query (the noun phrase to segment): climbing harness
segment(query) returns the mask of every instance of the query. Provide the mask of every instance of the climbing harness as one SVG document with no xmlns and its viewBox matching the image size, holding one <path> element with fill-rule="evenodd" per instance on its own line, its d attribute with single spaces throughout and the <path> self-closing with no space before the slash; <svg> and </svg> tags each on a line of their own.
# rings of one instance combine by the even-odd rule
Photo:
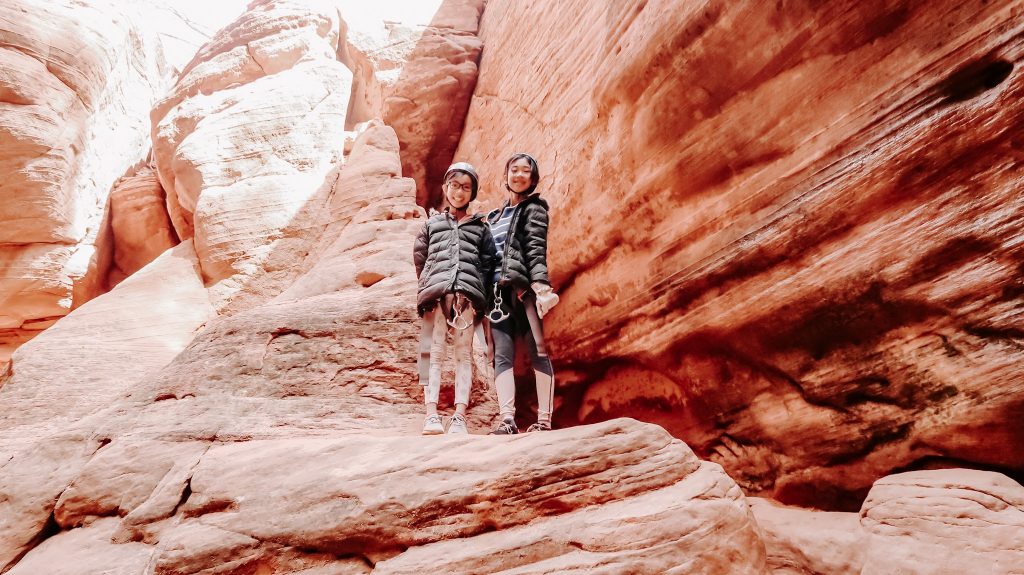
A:
<svg viewBox="0 0 1024 575">
<path fill-rule="evenodd" d="M 448 325 L 460 331 L 467 329 L 473 325 L 471 321 L 465 318 L 463 314 L 467 303 L 467 299 L 462 293 L 458 293 L 455 298 L 450 311 L 450 316 L 447 320 Z"/>
<path fill-rule="evenodd" d="M 488 318 L 491 323 L 499 323 L 507 319 L 510 316 L 502 308 L 503 301 L 497 283 L 494 283 L 494 308 L 488 313 Z"/>
</svg>

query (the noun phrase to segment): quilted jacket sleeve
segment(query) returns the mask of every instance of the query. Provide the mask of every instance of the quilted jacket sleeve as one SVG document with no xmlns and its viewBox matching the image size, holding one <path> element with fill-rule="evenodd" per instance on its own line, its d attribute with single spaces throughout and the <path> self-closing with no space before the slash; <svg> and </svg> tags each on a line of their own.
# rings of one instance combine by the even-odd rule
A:
<svg viewBox="0 0 1024 575">
<path fill-rule="evenodd" d="M 429 221 L 428 219 L 419 233 L 414 244 L 413 257 L 417 278 L 420 277 L 428 255 L 429 237 Z"/>
<path fill-rule="evenodd" d="M 527 218 L 524 228 L 526 235 L 523 250 L 530 283 L 539 282 L 546 284 L 550 284 L 548 277 L 547 252 L 548 212 L 547 207 L 538 203 L 532 203 L 527 206 L 527 211 L 523 215 Z"/>
<path fill-rule="evenodd" d="M 481 269 L 485 285 L 490 284 L 497 262 L 498 257 L 492 234 L 489 225 L 485 224 L 481 236 L 479 249 Z"/>
</svg>

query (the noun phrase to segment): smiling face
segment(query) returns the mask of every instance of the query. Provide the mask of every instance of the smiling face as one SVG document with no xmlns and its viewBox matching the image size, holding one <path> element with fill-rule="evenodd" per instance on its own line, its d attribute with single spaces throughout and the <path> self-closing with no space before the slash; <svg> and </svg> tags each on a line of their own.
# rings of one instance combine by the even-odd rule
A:
<svg viewBox="0 0 1024 575">
<path fill-rule="evenodd" d="M 531 164 L 526 158 L 519 158 L 510 163 L 506 174 L 508 187 L 515 193 L 523 193 L 533 185 L 532 174 L 533 172 Z"/>
<path fill-rule="evenodd" d="M 463 209 L 468 205 L 471 200 L 472 194 L 472 180 L 470 176 L 463 172 L 453 172 L 446 181 L 444 186 L 445 190 L 445 196 L 450 206 L 456 209 Z"/>
</svg>

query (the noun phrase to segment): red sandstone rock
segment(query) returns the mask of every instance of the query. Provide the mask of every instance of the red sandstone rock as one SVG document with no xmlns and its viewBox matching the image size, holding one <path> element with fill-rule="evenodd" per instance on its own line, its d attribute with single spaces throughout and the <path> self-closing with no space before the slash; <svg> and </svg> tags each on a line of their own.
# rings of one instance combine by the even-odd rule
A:
<svg viewBox="0 0 1024 575">
<path fill-rule="evenodd" d="M 290 3 L 261 2 L 202 51 L 163 106 L 158 161 L 173 167 L 175 225 L 205 246 L 197 259 L 188 240 L 23 347 L 0 383 L 0 568 L 11 572 L 236 573 L 589 572 L 692 573 L 841 572 L 969 572 L 973 565 L 1020 571 L 1020 486 L 996 474 L 958 471 L 897 475 L 877 482 L 862 510 L 862 531 L 853 530 L 856 516 L 753 505 L 757 527 L 734 481 L 656 427 L 625 420 L 514 438 L 417 436 L 423 408 L 414 368 L 417 329 L 410 250 L 421 216 L 394 130 L 372 121 L 347 146 L 320 115 L 278 140 L 305 175 L 278 179 L 266 205 L 245 153 L 276 170 L 279 152 L 247 140 L 229 103 L 252 111 L 271 94 L 295 96 L 282 107 L 309 101 L 271 81 L 291 78 L 302 85 L 314 67 L 331 83 L 341 23 L 330 9 L 307 12 Z M 565 1 L 509 11 L 510 4 L 492 0 L 483 26 L 494 73 L 483 76 L 463 151 L 492 183 L 509 151 L 536 151 L 553 209 L 553 278 L 565 297 L 550 321 L 564 390 L 561 418 L 594 421 L 625 411 L 657 421 L 726 467 L 746 488 L 813 505 L 848 507 L 894 465 L 993 464 L 1020 462 L 1013 322 L 1020 316 L 1005 264 L 1014 261 L 1021 207 L 1009 184 L 1014 78 L 998 60 L 967 68 L 929 89 L 910 83 L 990 47 L 1013 63 L 1020 32 L 1010 25 L 1016 4 L 993 7 L 948 5 L 784 7 L 778 14 L 725 3 L 681 9 L 667 2 L 601 4 Z M 484 387 L 477 384 L 470 414 L 472 432 L 486 432 L 495 408 Z M 945 154 L 976 169 L 966 183 L 944 162 Z M 573 33 L 604 24 L 608 36 L 596 43 Z M 949 182 L 982 187 L 978 196 L 937 189 Z M 900 171 L 931 157 L 934 175 Z M 946 27 L 937 46 L 923 37 L 940 19 Z M 953 126 L 952 143 L 937 145 L 934 131 Z M 217 135 L 227 137 L 230 159 L 218 155 Z M 917 257 L 947 239 L 948 250 Z M 846 76 L 836 62 L 862 66 Z M 820 126 L 822 109 L 839 116 Z"/>
<path fill-rule="evenodd" d="M 541 192 L 551 204 L 550 269 L 562 300 L 547 324 L 564 400 L 556 417 L 564 424 L 630 415 L 657 422 L 727 469 L 746 489 L 803 505 L 855 511 L 872 482 L 895 470 L 933 465 L 1024 469 L 1022 333 L 1023 203 L 1019 182 L 1023 36 L 1020 2 L 847 2 L 765 7 L 724 1 L 684 6 L 668 1 L 518 3 L 489 1 L 480 31 L 486 49 L 458 157 L 474 163 L 489 182 L 513 151 L 528 150 L 541 161 Z M 504 194 L 490 186 L 482 197 L 493 206 Z"/>
<path fill-rule="evenodd" d="M 167 214 L 165 195 L 154 170 L 145 169 L 134 175 L 119 182 L 110 194 L 110 222 L 113 247 L 113 267 L 108 274 L 107 284 L 112 287 L 158 257 L 161 253 L 177 244 L 177 239 Z"/>
<path fill-rule="evenodd" d="M 417 187 L 417 204 L 426 207 L 436 207 L 441 200 L 440 184 L 458 145 L 478 72 L 477 64 L 482 47 L 477 33 L 484 2 L 480 0 L 448 0 L 441 3 L 430 19 L 422 22 L 389 22 L 383 32 L 353 27 L 349 29 L 347 42 L 339 55 L 354 72 L 353 100 L 348 121 L 350 125 L 373 118 L 381 118 L 395 130 L 401 143 L 403 174 L 415 180 Z"/>
</svg>

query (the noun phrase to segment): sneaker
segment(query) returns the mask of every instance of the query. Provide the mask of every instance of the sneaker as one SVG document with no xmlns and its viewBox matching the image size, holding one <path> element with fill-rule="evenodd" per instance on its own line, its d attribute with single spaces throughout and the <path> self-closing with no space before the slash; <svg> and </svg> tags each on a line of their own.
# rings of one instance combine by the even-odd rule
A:
<svg viewBox="0 0 1024 575">
<path fill-rule="evenodd" d="M 451 418 L 447 431 L 448 434 L 468 434 L 467 424 L 465 417 L 457 413 Z"/>
<path fill-rule="evenodd" d="M 489 434 L 494 435 L 505 435 L 518 434 L 518 429 L 513 418 L 506 418 Z"/>
<path fill-rule="evenodd" d="M 435 435 L 444 433 L 441 416 L 437 414 L 433 414 L 426 417 L 422 431 L 422 435 Z"/>
<path fill-rule="evenodd" d="M 543 422 L 539 421 L 529 426 L 526 432 L 549 431 L 552 429 L 549 422 Z"/>
</svg>

